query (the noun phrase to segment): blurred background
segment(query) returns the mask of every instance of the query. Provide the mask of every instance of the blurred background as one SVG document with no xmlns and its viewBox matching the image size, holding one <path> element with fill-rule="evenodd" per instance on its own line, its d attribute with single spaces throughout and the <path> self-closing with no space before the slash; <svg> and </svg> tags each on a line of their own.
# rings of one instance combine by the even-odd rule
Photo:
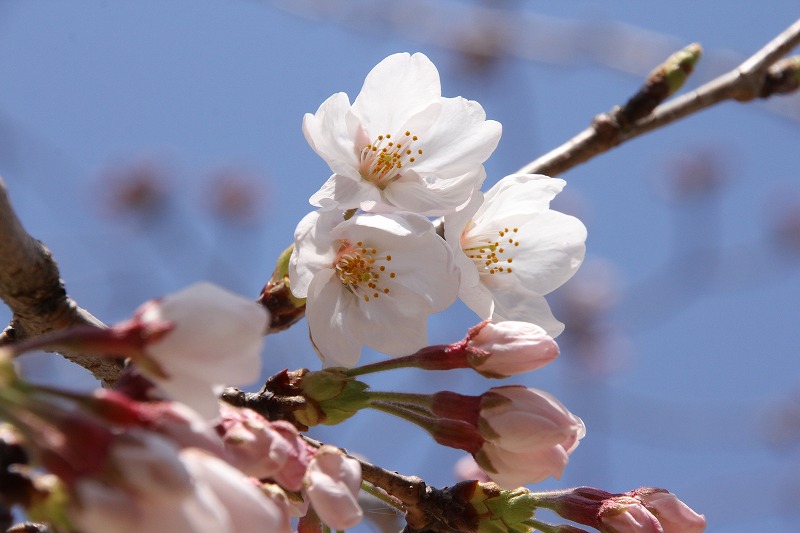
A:
<svg viewBox="0 0 800 533">
<path fill-rule="evenodd" d="M 774 0 L 766 6 L 743 0 L 722 3 L 606 1 L 539 2 L 507 1 L 140 0 L 136 2 L 1 0 L 0 9 L 0 170 L 27 231 L 51 248 L 68 289 L 76 301 L 108 324 L 126 318 L 143 301 L 205 278 L 255 299 L 309 205 L 307 200 L 331 173 L 304 141 L 300 120 L 335 92 L 346 91 L 353 100 L 369 70 L 390 53 L 423 51 L 439 66 L 444 95 L 476 99 L 505 130 L 498 149 L 487 164 L 487 187 L 585 128 L 593 116 L 627 100 L 654 66 L 682 47 L 698 40 L 706 54 L 687 85 L 690 89 L 735 66 L 798 18 L 796 0 Z M 585 421 L 589 431 L 560 481 L 542 482 L 541 489 L 589 485 L 620 493 L 644 485 L 668 488 L 708 519 L 710 532 L 797 531 L 800 460 L 800 187 L 797 159 L 800 142 L 800 95 L 744 104 L 727 103 L 633 141 L 561 176 L 569 183 L 553 207 L 581 218 L 589 229 L 587 260 L 577 276 L 548 299 L 568 329 L 559 339 L 563 356 L 543 371 L 507 381 L 549 390 Z M 416 475 L 439 487 L 456 482 L 451 466 L 462 454 L 436 446 L 422 431 L 382 414 L 361 413 L 340 426 L 311 431 L 311 435 L 347 448 L 388 469 Z M 429 392 L 446 389 L 476 395 L 497 384 L 462 371 L 431 374 L 404 370 L 366 379 L 375 389 Z M 319 367 L 303 323 L 266 339 L 264 377 L 287 368 Z M 87 373 L 49 354 L 24 360 L 29 378 L 85 390 L 95 385 Z M 430 320 L 430 343 L 456 342 L 478 318 L 458 305 Z M 392 515 L 378 509 L 369 518 L 389 521 Z M 365 363 L 380 356 L 365 351 Z"/>
</svg>

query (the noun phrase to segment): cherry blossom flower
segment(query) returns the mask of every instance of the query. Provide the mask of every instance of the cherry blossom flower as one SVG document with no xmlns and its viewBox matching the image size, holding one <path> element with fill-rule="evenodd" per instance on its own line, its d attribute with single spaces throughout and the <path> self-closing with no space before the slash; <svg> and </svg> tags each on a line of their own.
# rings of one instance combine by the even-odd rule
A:
<svg viewBox="0 0 800 533">
<path fill-rule="evenodd" d="M 649 487 L 643 487 L 627 493 L 627 494 L 640 501 L 657 518 L 665 533 L 700 533 L 706 529 L 706 521 L 704 515 L 699 515 L 672 493 L 664 489 Z"/>
<path fill-rule="evenodd" d="M 555 341 L 539 326 L 526 322 L 507 321 L 497 323 L 487 322 L 481 323 L 468 333 L 469 361 L 472 367 L 485 376 L 502 378 L 532 371 L 547 365 L 559 355 L 559 348 Z"/>
<path fill-rule="evenodd" d="M 304 492 L 308 497 L 312 506 L 322 521 L 335 530 L 345 530 L 353 527 L 361 521 L 363 513 L 358 502 L 358 495 L 361 484 L 361 467 L 357 460 L 345 456 L 338 448 L 325 445 L 318 450 L 308 467 L 304 484 Z"/>
<path fill-rule="evenodd" d="M 456 299 L 459 278 L 449 246 L 436 234 L 430 221 L 424 217 L 410 213 L 381 214 L 358 214 L 343 222 L 341 213 L 334 211 L 317 211 L 309 214 L 300 222 L 295 233 L 295 247 L 290 261 L 289 274 L 292 291 L 299 298 L 307 298 L 306 315 L 312 339 L 326 366 L 354 366 L 359 358 L 362 344 L 392 356 L 410 354 L 427 345 L 427 316 L 446 308 Z"/>
<path fill-rule="evenodd" d="M 513 488 L 529 483 L 536 483 L 550 476 L 559 479 L 571 454 L 585 435 L 585 427 L 582 421 L 570 412 L 554 397 L 546 392 L 521 386 L 494 387 L 482 395 L 478 428 L 485 441 L 475 456 L 476 461 L 499 486 Z"/>
<path fill-rule="evenodd" d="M 442 215 L 455 210 L 467 202 L 473 191 L 480 186 L 486 175 L 482 165 L 495 149 L 501 134 L 501 125 L 495 121 L 487 121 L 482 107 L 476 102 L 461 98 L 442 98 L 438 70 L 424 54 L 399 53 L 384 59 L 368 74 L 361 91 L 352 105 L 346 93 L 337 93 L 324 102 L 315 114 L 306 114 L 303 123 L 305 137 L 315 152 L 327 162 L 334 174 L 309 201 L 316 207 L 347 209 L 360 207 L 370 211 L 378 204 L 427 215 Z"/>
<path fill-rule="evenodd" d="M 166 328 L 165 332 L 159 335 L 145 346 L 141 370 L 158 384 L 169 397 L 186 404 L 208 418 L 215 418 L 219 413 L 217 397 L 224 386 L 249 383 L 257 379 L 260 373 L 260 356 L 267 319 L 267 310 L 254 302 L 208 283 L 198 283 L 179 292 L 144 304 L 139 308 L 131 322 L 143 328 Z"/>
<path fill-rule="evenodd" d="M 577 218 L 549 209 L 549 203 L 566 184 L 563 180 L 537 175 L 518 174 L 503 178 L 483 196 L 476 192 L 468 206 L 456 213 L 445 216 L 445 234 L 448 242 L 456 252 L 456 261 L 461 271 L 460 298 L 482 318 L 490 318 L 495 321 L 516 320 L 538 324 L 554 337 L 561 333 L 564 327 L 553 315 L 543 295 L 555 290 L 572 276 L 583 261 L 585 250 L 586 228 Z"/>
</svg>

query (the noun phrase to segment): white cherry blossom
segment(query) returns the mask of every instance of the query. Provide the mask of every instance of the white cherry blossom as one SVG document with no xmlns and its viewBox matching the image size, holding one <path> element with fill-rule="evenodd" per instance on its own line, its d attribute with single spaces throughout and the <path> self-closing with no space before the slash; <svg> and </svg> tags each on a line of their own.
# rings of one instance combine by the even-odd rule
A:
<svg viewBox="0 0 800 533">
<path fill-rule="evenodd" d="M 305 137 L 315 152 L 327 162 L 334 174 L 310 200 L 312 205 L 326 209 L 403 210 L 432 216 L 445 214 L 463 206 L 485 178 L 483 164 L 497 146 L 501 133 L 500 123 L 486 119 L 484 110 L 478 103 L 460 97 L 442 98 L 438 70 L 424 54 L 399 53 L 384 59 L 368 74 L 361 91 L 352 105 L 346 93 L 337 93 L 324 102 L 315 114 L 306 114 L 303 123 Z"/>
<path fill-rule="evenodd" d="M 146 328 L 150 325 L 167 324 L 173 329 L 145 346 L 145 357 L 155 362 L 161 372 L 151 372 L 145 364 L 139 366 L 171 398 L 186 404 L 208 418 L 214 418 L 219 415 L 217 396 L 226 385 L 250 383 L 259 377 L 261 365 L 260 353 L 263 343 L 263 335 L 268 319 L 268 312 L 259 304 L 209 283 L 201 282 L 163 298 L 146 302 L 136 311 L 134 320 Z"/>
<path fill-rule="evenodd" d="M 456 252 L 456 261 L 461 271 L 460 298 L 482 318 L 496 321 L 511 320 L 530 322 L 542 327 L 554 338 L 565 328 L 553 315 L 543 295 L 553 291 L 573 276 L 584 259 L 586 228 L 578 219 L 550 209 L 548 204 L 565 185 L 563 180 L 537 175 L 518 174 L 505 177 L 484 195 L 476 191 L 469 205 L 460 211 L 445 217 L 445 236 Z"/>
<path fill-rule="evenodd" d="M 358 214 L 345 221 L 339 211 L 317 211 L 309 214 L 299 224 L 295 233 L 295 248 L 290 262 L 289 273 L 292 291 L 298 298 L 307 298 L 306 315 L 312 339 L 326 366 L 355 366 L 364 345 L 392 356 L 410 354 L 427 345 L 427 316 L 447 308 L 457 297 L 459 275 L 449 246 L 436 234 L 430 220 L 412 213 L 376 214 Z"/>
</svg>

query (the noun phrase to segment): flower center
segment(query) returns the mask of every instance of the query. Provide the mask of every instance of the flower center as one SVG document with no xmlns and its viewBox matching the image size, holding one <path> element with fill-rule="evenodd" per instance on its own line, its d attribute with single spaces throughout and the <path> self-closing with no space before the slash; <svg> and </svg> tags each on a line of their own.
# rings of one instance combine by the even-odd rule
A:
<svg viewBox="0 0 800 533">
<path fill-rule="evenodd" d="M 392 134 L 378 135 L 374 142 L 365 146 L 362 150 L 360 156 L 360 171 L 363 178 L 374 183 L 383 190 L 389 183 L 399 178 L 403 166 L 416 161 L 423 153 L 423 149 L 414 149 L 412 145 L 420 139 L 409 131 L 405 131 L 399 138 L 392 138 Z"/>
<path fill-rule="evenodd" d="M 474 263 L 480 275 L 492 275 L 502 273 L 512 273 L 513 253 L 514 249 L 519 246 L 518 233 L 520 228 L 504 228 L 496 232 L 471 235 L 465 230 L 461 238 L 462 250 Z"/>
<path fill-rule="evenodd" d="M 334 267 L 341 282 L 350 292 L 368 302 L 372 299 L 377 299 L 382 294 L 389 294 L 391 290 L 387 287 L 381 287 L 381 283 L 387 276 L 392 279 L 396 278 L 396 273 L 387 269 L 387 263 L 392 261 L 392 255 L 380 255 L 377 250 L 366 245 L 360 241 L 354 245 L 346 241 L 342 241 Z"/>
</svg>

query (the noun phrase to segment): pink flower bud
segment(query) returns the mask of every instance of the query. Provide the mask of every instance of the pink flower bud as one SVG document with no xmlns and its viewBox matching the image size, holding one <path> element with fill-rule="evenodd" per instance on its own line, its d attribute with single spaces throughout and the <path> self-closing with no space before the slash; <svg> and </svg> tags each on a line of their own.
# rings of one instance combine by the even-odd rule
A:
<svg viewBox="0 0 800 533">
<path fill-rule="evenodd" d="M 172 327 L 144 346 L 144 358 L 139 367 L 172 398 L 185 403 L 207 418 L 218 416 L 217 396 L 224 385 L 249 383 L 258 378 L 260 370 L 260 353 L 268 317 L 264 308 L 254 302 L 207 283 L 198 283 L 177 293 L 146 303 L 139 308 L 133 321 L 146 330 L 150 326 L 163 329 L 166 323 Z"/>
<path fill-rule="evenodd" d="M 665 533 L 701 533 L 706 527 L 705 517 L 696 513 L 672 493 L 663 489 L 643 487 L 627 493 L 644 504 L 651 513 L 656 516 Z"/>
<path fill-rule="evenodd" d="M 361 483 L 361 467 L 357 461 L 344 455 L 340 450 L 331 446 L 324 446 L 319 449 L 309 465 L 306 474 L 304 491 L 321 520 L 333 529 L 340 530 L 345 530 L 353 527 L 361 521 L 363 514 L 357 499 Z"/>
<path fill-rule="evenodd" d="M 559 355 L 559 348 L 555 341 L 539 326 L 525 322 L 505 321 L 497 323 L 485 322 L 470 330 L 468 337 L 469 364 L 478 372 L 487 377 L 502 378 L 532 371 L 547 365 Z"/>
<path fill-rule="evenodd" d="M 274 477 L 293 460 L 298 461 L 296 450 L 306 448 L 298 436 L 286 431 L 288 439 L 273 427 L 271 423 L 259 414 L 249 409 L 240 409 L 222 403 L 221 413 L 223 417 L 219 426 L 225 446 L 231 456 L 233 463 L 245 473 L 253 477 L 261 479 Z M 307 463 L 301 463 L 297 469 L 297 474 L 289 484 L 296 490 L 300 488 Z"/>
<path fill-rule="evenodd" d="M 280 533 L 288 533 L 292 531 L 289 519 L 288 502 L 276 491 L 266 491 L 259 488 L 238 470 L 220 459 L 195 449 L 187 449 L 182 452 L 181 456 L 197 484 L 205 485 L 209 497 L 213 497 L 219 506 L 214 510 L 225 519 L 220 521 L 226 526 L 217 530 L 205 527 L 193 531 L 221 531 L 233 533 L 252 530 L 256 523 L 259 530 Z"/>
<path fill-rule="evenodd" d="M 505 488 L 514 488 L 529 483 L 536 483 L 550 476 L 559 479 L 568 461 L 569 457 L 585 434 L 585 427 L 582 421 L 566 409 L 556 398 L 545 392 L 520 386 L 495 387 L 482 396 L 480 419 L 478 425 L 481 434 L 486 441 L 475 456 L 477 462 L 497 484 Z"/>
<path fill-rule="evenodd" d="M 312 453 L 309 447 L 299 434 L 296 428 L 289 423 L 284 421 L 275 421 L 270 424 L 271 429 L 280 435 L 288 445 L 287 452 L 287 457 L 281 468 L 272 475 L 272 479 L 285 488 L 292 491 L 298 491 L 302 488 L 307 469 L 312 459 Z"/>
<path fill-rule="evenodd" d="M 604 533 L 666 533 L 657 519 L 638 499 L 627 496 L 617 496 L 603 502 L 598 515 L 600 523 L 600 531 Z"/>
<path fill-rule="evenodd" d="M 583 422 L 569 411 L 554 397 L 547 392 L 522 386 L 506 386 L 493 388 L 482 396 L 479 426 L 482 435 L 496 445 L 509 450 L 519 451 L 562 445 L 569 453 L 575 448 L 579 439 L 585 435 L 585 428 Z"/>
</svg>

